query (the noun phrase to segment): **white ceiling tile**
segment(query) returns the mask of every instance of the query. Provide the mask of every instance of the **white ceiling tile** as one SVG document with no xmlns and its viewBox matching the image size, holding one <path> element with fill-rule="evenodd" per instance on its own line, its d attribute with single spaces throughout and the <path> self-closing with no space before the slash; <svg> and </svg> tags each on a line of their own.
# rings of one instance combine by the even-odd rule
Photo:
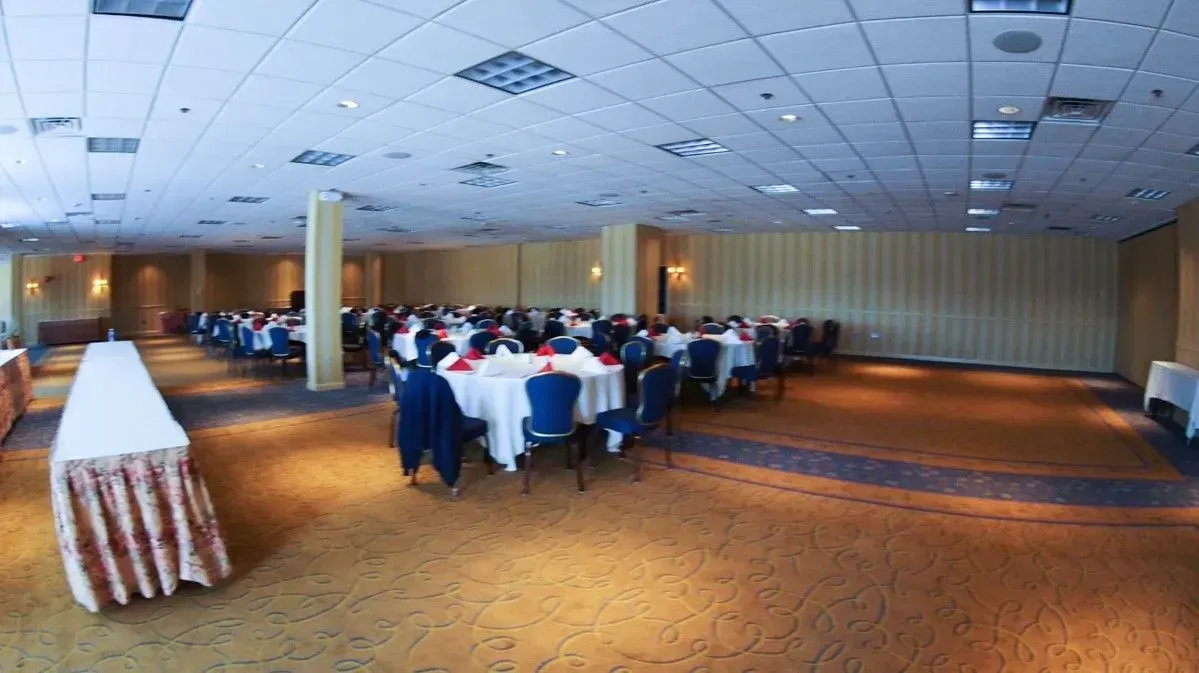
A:
<svg viewBox="0 0 1199 673">
<path fill-rule="evenodd" d="M 241 72 L 249 72 L 259 63 L 275 43 L 275 39 L 271 37 L 203 26 L 185 24 L 182 34 L 180 35 L 171 59 L 171 63 L 177 65 L 204 67 Z M 212 45 L 221 45 L 216 50 Z"/>
<path fill-rule="evenodd" d="M 746 34 L 719 8 L 710 0 L 661 0 L 603 19 L 606 23 L 634 41 L 657 54 L 669 54 L 739 39 Z M 670 26 L 664 31 L 662 26 Z"/>
<path fill-rule="evenodd" d="M 955 15 L 963 13 L 965 5 L 959 0 L 921 0 L 915 3 L 909 2 L 896 2 L 896 0 L 848 0 L 859 21 L 919 16 Z"/>
<path fill-rule="evenodd" d="M 905 121 L 952 121 L 970 119 L 969 99 L 964 97 L 908 97 L 895 99 L 901 116 Z"/>
<path fill-rule="evenodd" d="M 740 0 L 717 0 L 748 32 L 758 35 L 850 22 L 854 20 L 844 0 L 819 0 L 812 2 L 797 3 L 790 0 L 755 0 L 751 2 Z"/>
<path fill-rule="evenodd" d="M 578 114 L 577 117 L 587 122 L 612 131 L 624 131 L 632 129 L 657 125 L 667 122 L 664 118 L 640 105 L 632 103 L 625 103 Z"/>
<path fill-rule="evenodd" d="M 558 83 L 535 90 L 521 96 L 522 99 L 565 113 L 575 114 L 610 106 L 625 102 L 622 98 L 586 80 L 576 79 Z"/>
<path fill-rule="evenodd" d="M 1199 4 L 1192 2 L 1179 2 L 1175 1 L 1164 22 L 1162 28 L 1175 32 L 1199 37 Z"/>
<path fill-rule="evenodd" d="M 232 102 L 280 107 L 295 109 L 305 104 L 323 88 L 319 85 L 308 82 L 251 74 L 230 98 Z"/>
<path fill-rule="evenodd" d="M 630 99 L 638 99 L 694 89 L 697 85 L 694 81 L 682 74 L 660 59 L 655 59 L 590 76 L 589 80 L 620 95 Z"/>
<path fill-rule="evenodd" d="M 90 0 L 5 0 L 3 10 L 5 15 L 11 17 L 30 15 L 86 15 L 90 10 Z"/>
<path fill-rule="evenodd" d="M 577 76 L 582 76 L 642 61 L 654 56 L 601 22 L 589 22 L 549 37 L 524 47 L 521 52 Z"/>
<path fill-rule="evenodd" d="M 149 94 L 155 91 L 163 72 L 163 68 L 161 64 L 117 62 L 92 60 L 87 62 L 87 88 L 91 91 L 122 93 L 140 93 Z"/>
<path fill-rule="evenodd" d="M 1199 113 L 1195 113 L 1183 111 L 1178 111 L 1165 123 L 1160 127 L 1159 131 L 1183 135 L 1188 135 L 1199 139 Z"/>
<path fill-rule="evenodd" d="M 393 98 L 401 98 L 419 91 L 444 77 L 440 74 L 381 58 L 369 58 L 337 81 L 337 86 L 351 90 L 365 92 Z"/>
<path fill-rule="evenodd" d="M 405 99 L 415 104 L 466 114 L 503 100 L 510 96 L 508 93 L 459 78 L 451 77 L 442 80 Z"/>
<path fill-rule="evenodd" d="M 735 112 L 733 108 L 709 91 L 701 89 L 641 100 L 643 105 L 669 119 L 676 121 L 682 121 L 727 114 Z"/>
<path fill-rule="evenodd" d="M 86 96 L 87 115 L 101 117 L 132 118 L 143 118 L 148 115 L 153 100 L 151 96 L 138 94 L 88 92 Z"/>
<path fill-rule="evenodd" d="M 8 39 L 8 49 L 13 60 L 81 60 L 85 57 L 84 48 L 86 41 L 86 18 L 79 16 L 14 16 L 4 18 L 4 32 Z"/>
<path fill-rule="evenodd" d="M 1060 64 L 1050 89 L 1050 94 L 1054 96 L 1104 100 L 1114 100 L 1118 98 L 1133 74 L 1132 70 L 1065 64 Z"/>
<path fill-rule="evenodd" d="M 831 26 L 777 34 L 761 38 L 761 43 L 782 65 L 790 73 L 795 74 L 827 70 L 869 66 L 876 64 L 868 46 L 856 24 L 840 24 Z"/>
<path fill-rule="evenodd" d="M 392 105 L 385 109 L 370 116 L 370 120 L 408 128 L 421 129 L 427 129 L 455 118 L 457 114 L 446 111 L 402 101 Z"/>
<path fill-rule="evenodd" d="M 273 127 L 289 117 L 293 111 L 288 108 L 231 102 L 223 106 L 214 119 L 215 123 L 250 126 Z"/>
<path fill-rule="evenodd" d="M 16 61 L 12 65 L 17 84 L 23 92 L 36 93 L 70 92 L 81 91 L 84 87 L 84 70 L 82 61 Z"/>
<path fill-rule="evenodd" d="M 422 23 L 421 19 L 412 15 L 388 9 L 360 0 L 321 0 L 301 18 L 287 34 L 287 38 L 339 49 L 367 54 L 377 52 Z"/>
<path fill-rule="evenodd" d="M 507 50 L 499 45 L 436 23 L 429 22 L 403 36 L 378 54 L 382 57 L 444 74 L 453 74 L 503 53 Z"/>
<path fill-rule="evenodd" d="M 268 2 L 248 2 L 244 0 L 203 0 L 194 2 L 187 18 L 188 23 L 197 24 L 276 36 L 284 35 L 306 11 L 315 4 L 316 0 L 272 0 Z"/>
<path fill-rule="evenodd" d="M 145 118 L 129 119 L 105 118 L 88 116 L 83 119 L 83 127 L 89 135 L 96 137 L 119 137 L 124 138 L 137 137 L 141 134 L 145 122 Z"/>
<path fill-rule="evenodd" d="M 747 39 L 679 53 L 665 58 L 703 85 L 710 86 L 755 80 L 782 75 L 781 71 L 770 56 L 765 53 L 754 40 Z"/>
<path fill-rule="evenodd" d="M 882 69 L 885 78 L 895 98 L 920 97 L 961 97 L 968 94 L 969 72 L 967 63 L 926 63 L 918 64 L 884 65 Z M 975 94 L 980 93 L 976 87 Z"/>
<path fill-rule="evenodd" d="M 753 133 L 759 131 L 763 128 L 744 115 L 738 113 L 691 119 L 684 121 L 683 125 L 696 132 L 700 136 L 707 137 Z"/>
<path fill-rule="evenodd" d="M 1070 23 L 1061 59 L 1067 63 L 1123 68 L 1134 68 L 1140 63 L 1155 35 L 1155 31 L 1149 28 L 1124 24 L 1076 19 Z"/>
<path fill-rule="evenodd" d="M 557 0 L 468 0 L 438 17 L 438 22 L 459 30 L 479 36 L 514 49 L 588 21 L 587 15 Z"/>
<path fill-rule="evenodd" d="M 826 117 L 835 124 L 857 124 L 897 122 L 898 118 L 891 98 L 882 99 L 831 103 L 821 103 L 820 108 Z"/>
<path fill-rule="evenodd" d="M 561 141 L 569 141 L 606 134 L 604 129 L 577 119 L 566 117 L 532 126 L 527 129 L 530 133 Z"/>
<path fill-rule="evenodd" d="M 1155 27 L 1160 26 L 1173 0 L 1139 0 L 1133 4 L 1125 0 L 1074 0 L 1071 13 L 1076 18 L 1094 19 Z"/>
<path fill-rule="evenodd" d="M 1183 104 L 1195 89 L 1197 83 L 1193 80 L 1174 77 L 1153 73 L 1138 71 L 1134 75 L 1120 100 L 1133 103 L 1173 108 Z"/>
<path fill-rule="evenodd" d="M 280 40 L 253 72 L 259 74 L 280 77 L 322 84 L 330 84 L 343 76 L 366 59 L 361 54 L 290 40 Z"/>
<path fill-rule="evenodd" d="M 23 94 L 20 98 L 24 105 L 24 116 L 32 117 L 84 117 L 83 92 L 63 93 Z"/>
<path fill-rule="evenodd" d="M 1160 30 L 1139 69 L 1180 77 L 1195 79 L 1199 76 L 1195 71 L 1194 65 L 1199 62 L 1199 38 Z"/>
<path fill-rule="evenodd" d="M 862 100 L 888 97 L 890 94 L 877 67 L 868 67 L 840 70 L 835 70 L 795 75 L 794 79 L 813 100 L 821 102 L 836 102 L 854 100 Z"/>
<path fill-rule="evenodd" d="M 1055 69 L 1053 64 L 1045 63 L 984 63 L 973 64 L 974 95 L 979 96 L 1019 96 L 1040 97 L 1046 95 Z"/>
<path fill-rule="evenodd" d="M 884 64 L 953 61 L 963 61 L 967 59 L 967 30 L 965 17 L 940 17 L 863 22 L 862 27 L 879 62 Z"/>
<path fill-rule="evenodd" d="M 975 61 L 1029 61 L 1054 62 L 1060 52 L 1065 30 L 1070 19 L 1066 17 L 995 13 L 993 14 L 972 14 L 969 18 L 969 26 L 972 56 Z M 995 47 L 993 42 L 998 35 L 1011 30 L 1032 31 L 1043 39 L 1042 46 L 1031 52 L 1022 54 L 1005 52 Z"/>
<path fill-rule="evenodd" d="M 905 126 L 892 122 L 882 123 L 859 123 L 838 125 L 838 128 L 851 143 L 906 142 Z"/>
<path fill-rule="evenodd" d="M 180 34 L 182 23 L 145 18 L 94 15 L 89 18 L 88 59 L 163 64 L 170 55 Z"/>
<path fill-rule="evenodd" d="M 1104 121 L 1105 125 L 1131 128 L 1156 129 L 1172 115 L 1172 110 L 1160 107 L 1118 102 L 1111 109 Z"/>
<path fill-rule="evenodd" d="M 711 90 L 738 109 L 744 111 L 807 104 L 809 100 L 790 77 L 783 76 L 711 87 Z"/>
<path fill-rule="evenodd" d="M 596 17 L 601 17 L 630 9 L 641 5 L 648 4 L 658 0 L 564 0 L 579 10 Z"/>
<path fill-rule="evenodd" d="M 1002 96 L 975 96 L 973 107 L 973 118 L 983 120 L 1001 119 L 1012 121 L 1036 121 L 1040 119 L 1045 103 L 1044 97 Z M 1020 108 L 1020 112 L 1013 115 L 999 113 L 999 107 L 1014 105 Z"/>
</svg>

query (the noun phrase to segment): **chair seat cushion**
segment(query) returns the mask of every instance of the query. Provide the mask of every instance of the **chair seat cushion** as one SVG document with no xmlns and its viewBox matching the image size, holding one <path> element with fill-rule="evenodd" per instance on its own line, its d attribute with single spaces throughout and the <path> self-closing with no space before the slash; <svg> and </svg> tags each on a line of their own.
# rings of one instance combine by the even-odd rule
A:
<svg viewBox="0 0 1199 673">
<path fill-rule="evenodd" d="M 487 421 L 482 419 L 466 416 L 462 416 L 462 434 L 461 441 L 465 443 L 486 435 L 488 427 Z"/>
<path fill-rule="evenodd" d="M 523 432 L 525 441 L 532 444 L 560 444 L 567 443 L 572 439 L 573 434 L 564 437 L 548 436 L 542 436 L 534 434 L 531 430 L 531 417 L 525 417 L 522 421 Z"/>
<path fill-rule="evenodd" d="M 640 430 L 640 425 L 636 418 L 636 407 L 626 407 L 598 413 L 596 417 L 596 424 L 600 427 L 627 435 L 637 434 Z"/>
</svg>

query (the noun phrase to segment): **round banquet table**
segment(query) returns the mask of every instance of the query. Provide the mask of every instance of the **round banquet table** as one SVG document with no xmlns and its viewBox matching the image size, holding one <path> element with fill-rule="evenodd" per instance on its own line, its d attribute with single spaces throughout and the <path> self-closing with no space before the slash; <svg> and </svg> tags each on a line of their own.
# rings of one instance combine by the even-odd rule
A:
<svg viewBox="0 0 1199 673">
<path fill-rule="evenodd" d="M 579 339 L 592 339 L 593 333 L 591 322 L 581 322 L 576 324 L 568 323 L 564 324 L 566 335 Z"/>
<path fill-rule="evenodd" d="M 408 333 L 404 334 L 397 333 L 393 336 L 392 347 L 404 361 L 417 361 L 417 354 L 415 340 L 417 330 L 410 328 Z M 448 341 L 453 344 L 457 353 L 461 356 L 467 354 L 469 347 L 468 334 L 463 332 L 447 332 L 448 336 L 442 341 Z"/>
<path fill-rule="evenodd" d="M 258 330 L 253 331 L 254 346 L 255 350 L 270 350 L 272 345 L 269 333 L 269 329 L 274 326 L 268 326 Z M 297 342 L 306 344 L 306 336 L 305 325 L 299 325 L 289 328 L 289 341 Z"/>
<path fill-rule="evenodd" d="M 710 339 L 719 342 L 722 346 L 717 362 L 717 384 L 709 391 L 713 400 L 724 394 L 732 370 L 736 367 L 755 364 L 754 341 L 743 341 L 733 344 L 724 342 L 723 335 L 704 335 L 700 338 Z M 672 357 L 677 351 L 686 349 L 686 343 L 696 338 L 691 334 L 684 334 L 685 342 L 670 341 L 666 335 L 655 337 L 655 355 L 668 358 Z M 687 365 L 687 354 L 683 355 L 683 364 Z"/>
<path fill-rule="evenodd" d="M 515 456 L 525 453 L 523 419 L 531 415 L 531 408 L 524 384 L 531 374 L 522 375 L 518 372 L 502 372 L 497 375 L 482 375 L 476 372 L 460 372 L 440 370 L 440 374 L 449 382 L 463 414 L 486 420 L 488 424 L 487 447 L 493 459 L 510 471 L 515 471 Z M 602 374 L 576 371 L 579 361 L 572 362 L 570 356 L 556 355 L 552 356 L 532 356 L 533 364 L 524 368 L 535 372 L 542 368 L 548 359 L 558 371 L 571 371 L 581 378 L 582 387 L 575 408 L 575 420 L 582 424 L 594 424 L 597 413 L 623 407 L 625 403 L 623 365 L 604 366 L 608 371 Z M 621 434 L 608 432 L 607 445 L 610 451 L 619 448 Z M 527 363 L 530 354 L 516 355 L 514 360 Z M 482 361 L 465 360 L 476 370 Z"/>
</svg>

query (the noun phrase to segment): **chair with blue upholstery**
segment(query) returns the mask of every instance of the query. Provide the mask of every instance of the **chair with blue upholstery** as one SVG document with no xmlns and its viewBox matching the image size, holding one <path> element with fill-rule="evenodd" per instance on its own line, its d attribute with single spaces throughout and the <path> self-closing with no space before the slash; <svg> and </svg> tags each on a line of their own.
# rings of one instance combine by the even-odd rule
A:
<svg viewBox="0 0 1199 673">
<path fill-rule="evenodd" d="M 726 330 L 725 326 L 715 322 L 708 322 L 700 326 L 700 331 L 702 334 L 715 335 L 723 334 Z"/>
<path fill-rule="evenodd" d="M 612 340 L 610 335 L 604 332 L 596 332 L 593 335 L 591 342 L 591 351 L 597 356 L 607 352 L 611 352 L 612 348 Z"/>
<path fill-rule="evenodd" d="M 598 427 L 622 434 L 629 448 L 636 447 L 636 438 L 656 428 L 664 421 L 669 422 L 673 402 L 676 378 L 675 370 L 669 365 L 663 363 L 649 367 L 638 375 L 637 405 L 602 412 L 596 415 L 596 423 Z M 641 449 L 637 447 L 635 458 L 634 483 L 642 480 Z M 669 444 L 664 446 L 667 466 L 673 466 Z"/>
<path fill-rule="evenodd" d="M 716 340 L 701 338 L 690 341 L 686 346 L 688 367 L 687 380 L 698 384 L 715 386 L 718 381 L 718 363 L 722 348 L 722 344 Z"/>
<path fill-rule="evenodd" d="M 405 384 L 401 375 L 401 369 L 389 363 L 387 367 L 390 384 L 390 392 L 395 405 L 391 419 L 389 437 L 389 448 L 395 448 L 398 430 L 397 423 L 400 414 L 402 397 Z M 393 356 L 398 359 L 398 355 L 392 350 Z"/>
<path fill-rule="evenodd" d="M 340 314 L 340 318 L 343 331 L 356 331 L 359 325 L 359 320 L 357 315 L 351 312 L 345 312 Z"/>
<path fill-rule="evenodd" d="M 613 327 L 612 321 L 607 319 L 595 319 L 591 324 L 593 336 L 601 334 L 610 335 Z"/>
<path fill-rule="evenodd" d="M 791 330 L 785 347 L 784 353 L 788 360 L 788 366 L 794 361 L 799 360 L 808 367 L 810 372 L 813 371 L 811 365 L 811 348 L 812 326 L 806 321 L 796 323 Z"/>
<path fill-rule="evenodd" d="M 290 340 L 290 331 L 284 326 L 273 326 L 268 331 L 271 344 L 269 354 L 270 358 L 281 363 L 281 375 L 286 376 L 287 371 L 286 367 L 289 360 L 299 358 L 302 351 L 292 347 Z"/>
<path fill-rule="evenodd" d="M 472 440 L 485 438 L 488 428 L 486 421 L 463 415 L 447 380 L 429 370 L 417 370 L 412 372 L 402 390 L 400 398 L 400 414 L 395 443 L 399 445 L 401 462 L 405 474 L 411 477 L 410 485 L 416 485 L 422 454 L 426 449 L 432 452 L 433 464 L 455 498 L 461 493 L 459 484 L 462 456 L 462 445 Z M 490 475 L 495 471 L 489 452 L 485 449 L 485 460 Z"/>
<path fill-rule="evenodd" d="M 770 336 L 756 342 L 754 346 L 755 364 L 734 367 L 730 375 L 739 381 L 739 386 L 743 392 L 748 388 L 749 384 L 754 384 L 762 380 L 773 378 L 777 380 L 776 400 L 781 400 L 785 390 L 785 380 L 784 371 L 780 364 L 780 343 L 776 337 Z"/>
<path fill-rule="evenodd" d="M 266 351 L 258 352 L 254 347 L 253 331 L 251 327 L 243 324 L 239 327 L 238 334 L 239 338 L 236 344 L 230 351 L 230 358 L 229 363 L 231 367 L 234 362 L 240 362 L 252 365 L 257 362 L 261 361 L 266 354 Z M 245 375 L 245 367 L 243 364 L 241 373 Z"/>
<path fill-rule="evenodd" d="M 811 344 L 809 348 L 809 356 L 813 361 L 817 358 L 824 358 L 835 364 L 835 360 L 832 356 L 835 354 L 839 338 L 840 323 L 831 319 L 824 321 L 822 327 L 821 340 Z"/>
<path fill-rule="evenodd" d="M 188 334 L 194 337 L 197 344 L 202 344 L 207 340 L 206 336 L 209 331 L 208 329 L 200 327 L 201 313 L 197 312 L 193 312 L 188 316 L 187 327 Z"/>
<path fill-rule="evenodd" d="M 557 320 L 552 318 L 547 318 L 544 323 L 542 334 L 542 341 L 545 342 L 557 337 L 564 336 L 566 332 L 564 324 Z"/>
<path fill-rule="evenodd" d="M 428 368 L 432 366 L 428 361 L 429 348 L 432 344 L 440 341 L 439 337 L 434 333 L 426 329 L 422 329 L 417 332 L 414 338 L 414 346 L 416 351 L 417 357 L 416 363 L 418 367 Z"/>
<path fill-rule="evenodd" d="M 658 336 L 667 334 L 669 330 L 670 325 L 663 323 L 656 323 L 651 325 L 649 331 L 653 335 Z"/>
<path fill-rule="evenodd" d="M 428 347 L 427 359 L 431 368 L 435 368 L 440 361 L 449 355 L 456 352 L 455 346 L 451 342 L 438 340 L 432 343 Z"/>
<path fill-rule="evenodd" d="M 635 388 L 639 373 L 645 366 L 653 351 L 647 350 L 645 344 L 638 340 L 630 340 L 620 348 L 620 359 L 624 367 L 627 389 L 631 390 Z"/>
<path fill-rule="evenodd" d="M 386 364 L 383 353 L 382 342 L 382 338 L 376 330 L 367 328 L 367 353 L 368 365 L 370 372 L 368 387 L 373 387 L 377 378 L 378 371 L 383 368 Z"/>
<path fill-rule="evenodd" d="M 560 371 L 550 371 L 536 374 L 527 379 L 525 385 L 532 415 L 524 418 L 522 424 L 525 443 L 523 495 L 528 495 L 530 491 L 533 446 L 562 444 L 567 446 L 567 468 L 571 466 L 570 442 L 576 439 L 575 407 L 582 387 L 581 380 L 576 375 Z M 584 491 L 583 468 L 584 457 L 582 443 L 577 441 L 579 454 L 575 464 L 578 488 L 580 492 Z"/>
<path fill-rule="evenodd" d="M 623 347 L 623 345 L 629 341 L 631 333 L 630 329 L 626 323 L 622 321 L 614 323 L 612 333 L 613 346 L 618 350 Z"/>
<path fill-rule="evenodd" d="M 497 323 L 494 319 L 490 318 L 486 318 L 481 320 L 476 324 L 476 328 L 485 330 L 493 328 L 498 327 Z"/>
<path fill-rule="evenodd" d="M 435 330 L 446 329 L 446 325 L 443 320 L 436 318 L 430 318 L 423 321 L 424 326 L 426 329 Z"/>
<path fill-rule="evenodd" d="M 224 318 L 216 320 L 215 325 L 214 335 L 209 341 L 209 347 L 210 351 L 221 350 L 225 350 L 227 354 L 231 350 L 233 342 L 232 325 L 231 321 Z"/>
<path fill-rule="evenodd" d="M 779 338 L 779 330 L 777 326 L 773 324 L 759 324 L 754 329 L 754 336 L 756 340 L 759 340 L 768 337 Z"/>
<path fill-rule="evenodd" d="M 571 354 L 580 347 L 580 342 L 573 337 L 567 336 L 559 336 L 547 340 L 546 345 L 556 354 Z"/>
<path fill-rule="evenodd" d="M 470 334 L 468 341 L 469 347 L 484 352 L 490 342 L 496 339 L 496 336 L 490 332 L 482 328 Z"/>
<path fill-rule="evenodd" d="M 635 336 L 630 339 L 630 342 L 639 342 L 644 345 L 648 357 L 652 357 L 655 352 L 657 344 L 652 337 L 646 336 Z"/>
<path fill-rule="evenodd" d="M 502 337 L 493 339 L 488 343 L 484 352 L 487 356 L 496 354 L 501 346 L 507 347 L 510 352 L 514 354 L 524 352 L 524 344 L 519 340 L 508 337 Z"/>
</svg>

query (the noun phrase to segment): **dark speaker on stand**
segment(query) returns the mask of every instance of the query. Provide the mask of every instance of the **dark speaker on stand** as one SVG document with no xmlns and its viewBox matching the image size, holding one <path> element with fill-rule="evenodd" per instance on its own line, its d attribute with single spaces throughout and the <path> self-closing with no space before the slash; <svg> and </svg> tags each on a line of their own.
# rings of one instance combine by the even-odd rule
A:
<svg viewBox="0 0 1199 673">
<path fill-rule="evenodd" d="M 305 291 L 301 290 L 290 292 L 290 307 L 292 311 L 299 311 L 305 308 Z"/>
</svg>

